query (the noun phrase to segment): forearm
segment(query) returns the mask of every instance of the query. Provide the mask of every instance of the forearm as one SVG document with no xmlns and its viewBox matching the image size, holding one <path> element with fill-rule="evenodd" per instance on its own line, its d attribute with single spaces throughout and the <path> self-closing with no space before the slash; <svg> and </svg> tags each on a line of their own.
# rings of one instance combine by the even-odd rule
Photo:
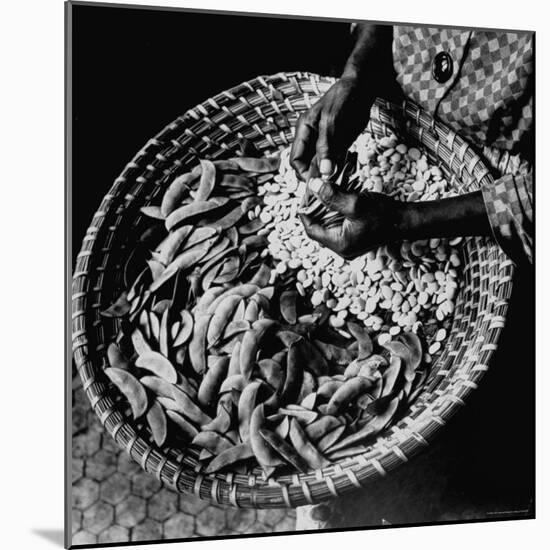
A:
<svg viewBox="0 0 550 550">
<path fill-rule="evenodd" d="M 397 226 L 398 238 L 412 240 L 430 238 L 468 236 L 486 236 L 491 235 L 491 228 L 481 190 L 455 197 L 443 199 L 436 201 L 427 201 L 408 203 L 403 203 L 399 211 Z"/>
<path fill-rule="evenodd" d="M 359 85 L 364 86 L 374 95 L 379 94 L 383 89 L 393 69 L 392 62 L 392 49 L 393 29 L 391 25 L 358 24 L 356 31 L 357 40 L 343 70 L 342 77 L 356 80 Z"/>
</svg>

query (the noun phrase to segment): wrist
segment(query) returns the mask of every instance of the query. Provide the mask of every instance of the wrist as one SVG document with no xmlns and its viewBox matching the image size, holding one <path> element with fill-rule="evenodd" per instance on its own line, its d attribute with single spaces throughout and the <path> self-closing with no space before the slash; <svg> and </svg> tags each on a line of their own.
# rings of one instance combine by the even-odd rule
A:
<svg viewBox="0 0 550 550">
<path fill-rule="evenodd" d="M 406 239 L 410 239 L 415 232 L 415 228 L 419 226 L 419 213 L 416 207 L 419 203 L 400 202 L 402 201 L 394 201 L 396 204 L 393 219 L 393 231 L 392 240 L 397 241 Z"/>
<path fill-rule="evenodd" d="M 356 84 L 360 83 L 362 79 L 362 71 L 361 66 L 353 62 L 348 61 L 345 66 L 340 78 L 346 80 L 350 81 Z"/>
<path fill-rule="evenodd" d="M 393 67 L 392 47 L 393 33 L 393 27 L 386 25 L 376 25 L 366 23 L 357 25 L 356 31 L 357 41 L 345 65 L 341 78 L 348 78 L 354 81 L 357 86 L 370 93 L 374 99 L 384 89 L 384 83 Z"/>
<path fill-rule="evenodd" d="M 362 105 L 368 106 L 369 111 L 371 105 L 377 96 L 377 91 L 375 87 L 372 83 L 372 79 L 366 78 L 364 72 L 359 71 L 355 71 L 355 69 L 345 69 L 339 81 L 345 88 L 351 96 L 359 100 Z"/>
<path fill-rule="evenodd" d="M 399 203 L 396 209 L 396 229 L 397 239 L 414 240 L 435 237 L 449 237 L 475 235 L 490 235 L 490 227 L 482 196 L 480 191 L 476 191 L 451 198 L 430 201 L 408 202 Z"/>
</svg>

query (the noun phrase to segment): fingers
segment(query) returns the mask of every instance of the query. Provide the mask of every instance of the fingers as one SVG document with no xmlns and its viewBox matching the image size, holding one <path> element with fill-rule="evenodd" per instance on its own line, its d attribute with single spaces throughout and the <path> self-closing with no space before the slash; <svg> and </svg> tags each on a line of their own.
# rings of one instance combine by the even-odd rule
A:
<svg viewBox="0 0 550 550">
<path fill-rule="evenodd" d="M 295 136 L 291 149 L 290 156 L 290 161 L 291 165 L 296 171 L 299 178 L 303 180 L 307 180 L 307 175 L 312 158 L 315 153 L 315 146 L 317 138 L 317 120 L 318 116 L 316 110 L 311 110 L 300 116 L 297 124 Z"/>
<path fill-rule="evenodd" d="M 301 214 L 300 217 L 307 235 L 312 239 L 318 242 L 322 245 L 329 248 L 337 253 L 341 242 L 340 236 L 341 230 L 341 226 L 324 227 L 318 223 L 313 221 L 311 217 L 305 214 Z"/>
<path fill-rule="evenodd" d="M 308 180 L 308 171 L 313 158 L 317 152 L 319 172 L 323 175 L 332 176 L 336 154 L 334 135 L 334 117 L 321 110 L 321 101 L 308 111 L 300 116 L 297 123 L 295 135 L 290 154 L 290 164 L 296 171 L 299 178 L 303 180 Z"/>
<path fill-rule="evenodd" d="M 354 234 L 350 220 L 345 220 L 335 225 L 325 224 L 322 225 L 316 222 L 309 216 L 301 213 L 300 217 L 306 233 L 308 237 L 316 241 L 323 246 L 330 249 L 345 259 L 352 259 L 362 252 L 354 244 L 358 236 Z M 365 248 L 365 252 L 370 248 Z"/>
<path fill-rule="evenodd" d="M 347 217 L 354 218 L 357 213 L 357 201 L 358 199 L 356 194 L 344 192 L 334 185 L 327 181 L 323 182 L 320 178 L 315 178 L 309 181 L 309 189 L 316 194 L 320 201 L 329 209 L 334 210 Z"/>
<path fill-rule="evenodd" d="M 334 143 L 334 118 L 327 113 L 323 113 L 320 119 L 319 126 L 319 134 L 317 139 L 316 150 L 321 175 L 326 176 L 332 175 L 333 163 L 335 158 Z"/>
</svg>

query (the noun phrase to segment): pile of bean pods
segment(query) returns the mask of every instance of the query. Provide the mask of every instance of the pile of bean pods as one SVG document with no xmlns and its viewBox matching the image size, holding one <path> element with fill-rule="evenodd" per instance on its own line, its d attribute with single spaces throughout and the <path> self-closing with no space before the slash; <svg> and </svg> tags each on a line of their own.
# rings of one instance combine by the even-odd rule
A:
<svg viewBox="0 0 550 550">
<path fill-rule="evenodd" d="M 420 392 L 429 372 L 427 350 L 445 339 L 444 319 L 426 319 L 421 325 L 399 324 L 399 331 L 389 329 L 384 339 L 376 332 L 387 325 L 384 319 L 371 323 L 354 304 L 355 295 L 347 290 L 350 286 L 363 292 L 356 274 L 366 272 L 372 280 L 368 288 L 381 286 L 394 266 L 389 262 L 376 271 L 371 265 L 379 261 L 378 253 L 363 258 L 363 269 L 349 270 L 360 262 L 346 262 L 306 242 L 307 254 L 286 257 L 272 247 L 281 209 L 274 208 L 273 196 L 290 205 L 281 216 L 288 220 L 296 217 L 300 184 L 283 178 L 289 162 L 285 151 L 281 158 L 238 157 L 219 161 L 202 160 L 193 170 L 175 178 L 161 198 L 161 203 L 141 208 L 148 224 L 123 268 L 124 289 L 118 299 L 101 312 L 106 317 L 118 318 L 116 339 L 108 345 L 106 375 L 121 393 L 122 401 L 160 447 L 166 444 L 193 452 L 201 471 L 211 473 L 219 471 L 250 472 L 259 465 L 267 478 L 276 471 L 308 471 L 365 451 L 381 432 L 403 413 Z M 342 295 L 327 284 L 332 297 L 320 299 L 313 255 L 317 249 L 319 263 L 331 279 L 341 280 Z M 344 316 L 338 300 L 351 296 Z M 415 252 L 415 271 L 427 265 Z M 429 298 L 434 307 L 440 302 Z"/>
</svg>

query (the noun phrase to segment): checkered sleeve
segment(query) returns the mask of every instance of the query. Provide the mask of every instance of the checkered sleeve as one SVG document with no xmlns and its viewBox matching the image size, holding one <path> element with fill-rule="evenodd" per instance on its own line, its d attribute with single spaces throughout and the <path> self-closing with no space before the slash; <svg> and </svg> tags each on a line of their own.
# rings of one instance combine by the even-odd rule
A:
<svg viewBox="0 0 550 550">
<path fill-rule="evenodd" d="M 482 187 L 482 192 L 489 219 L 495 238 L 505 253 L 516 263 L 532 263 L 533 245 L 533 215 L 532 192 L 532 173 L 526 174 L 507 174 L 496 180 L 494 185 Z"/>
</svg>

